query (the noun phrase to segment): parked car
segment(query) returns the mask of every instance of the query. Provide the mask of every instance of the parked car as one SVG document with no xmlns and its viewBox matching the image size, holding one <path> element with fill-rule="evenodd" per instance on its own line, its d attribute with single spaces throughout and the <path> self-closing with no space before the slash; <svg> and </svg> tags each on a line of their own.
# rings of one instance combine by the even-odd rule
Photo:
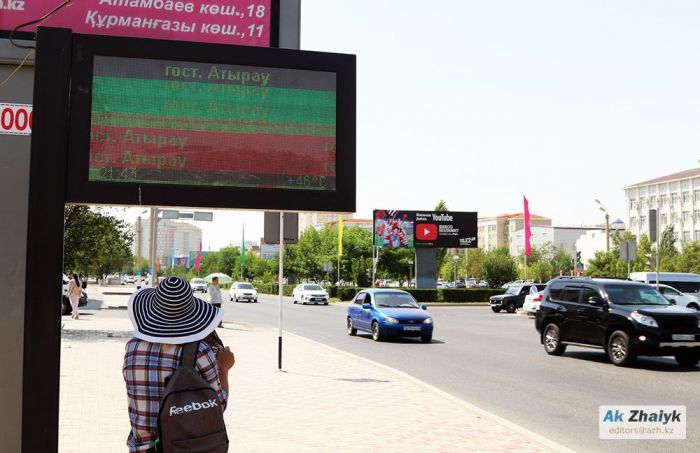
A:
<svg viewBox="0 0 700 453">
<path fill-rule="evenodd" d="M 466 288 L 467 286 L 465 281 L 463 280 L 455 280 L 452 287 L 457 288 Z"/>
<path fill-rule="evenodd" d="M 475 278 L 468 278 L 466 282 L 466 287 L 471 288 L 477 287 L 478 284 L 478 280 Z"/>
<path fill-rule="evenodd" d="M 639 356 L 673 356 L 681 366 L 696 366 L 700 360 L 700 313 L 692 309 L 673 305 L 652 286 L 642 283 L 624 280 L 565 277 L 554 279 L 548 283 L 536 319 L 535 325 L 546 353 L 552 355 L 560 355 L 564 353 L 568 345 L 583 345 L 604 350 L 612 363 L 618 366 L 628 366 Z"/>
<path fill-rule="evenodd" d="M 254 302 L 258 302 L 258 293 L 255 287 L 251 283 L 245 282 L 234 282 L 231 286 L 229 292 L 230 300 L 236 302 L 243 301 Z"/>
<path fill-rule="evenodd" d="M 67 296 L 68 286 L 70 280 L 68 276 L 62 274 L 62 290 L 61 311 L 61 315 L 67 315 L 72 313 L 72 308 L 69 300 Z M 81 289 L 81 295 L 79 299 L 78 307 L 83 307 L 87 305 L 88 301 L 88 297 L 86 292 Z"/>
<path fill-rule="evenodd" d="M 207 283 L 204 279 L 200 278 L 192 278 L 190 281 L 190 285 L 194 293 L 198 292 L 207 293 L 208 289 L 208 287 Z"/>
<path fill-rule="evenodd" d="M 370 332 L 374 341 L 379 341 L 388 337 L 420 337 L 422 342 L 431 343 L 434 328 L 432 318 L 428 312 L 426 305 L 419 305 L 410 293 L 400 290 L 367 289 L 361 291 L 356 295 L 348 306 L 346 320 L 348 335 L 356 335 L 358 330 Z"/>
<path fill-rule="evenodd" d="M 518 308 L 522 308 L 525 300 L 526 295 L 543 290 L 546 286 L 545 284 L 527 283 L 520 283 L 518 284 L 512 284 L 509 286 L 504 294 L 492 296 L 490 298 L 490 304 L 492 311 L 497 313 L 504 309 L 509 313 L 514 313 Z"/>
<path fill-rule="evenodd" d="M 539 307 L 542 300 L 544 291 L 543 290 L 536 293 L 526 295 L 522 309 L 527 313 L 531 314 L 535 314 Z"/>
<path fill-rule="evenodd" d="M 679 306 L 684 307 L 690 308 L 696 310 L 700 310 L 700 303 L 697 297 L 693 295 L 689 295 L 681 292 L 674 288 L 668 285 L 663 284 L 659 284 L 659 292 L 668 300 L 672 303 Z"/>
<path fill-rule="evenodd" d="M 481 288 L 486 288 L 488 287 L 488 283 L 485 281 L 479 281 L 476 286 L 476 287 Z"/>
<path fill-rule="evenodd" d="M 306 283 L 304 284 L 300 284 L 295 287 L 293 291 L 293 300 L 295 304 L 297 303 L 306 304 L 308 303 L 328 305 L 329 295 L 319 284 L 310 284 Z"/>
</svg>

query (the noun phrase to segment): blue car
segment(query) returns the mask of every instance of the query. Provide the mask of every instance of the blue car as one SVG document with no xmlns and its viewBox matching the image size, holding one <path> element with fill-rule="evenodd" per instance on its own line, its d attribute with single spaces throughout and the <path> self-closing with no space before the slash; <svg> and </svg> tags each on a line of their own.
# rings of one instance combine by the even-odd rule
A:
<svg viewBox="0 0 700 453">
<path fill-rule="evenodd" d="M 427 305 L 419 305 L 410 293 L 399 290 L 367 289 L 359 292 L 350 303 L 347 310 L 347 331 L 349 335 L 356 335 L 358 330 L 372 333 L 373 340 L 378 341 L 388 337 L 420 337 L 422 341 L 428 343 L 432 341 L 433 327 L 433 321 L 427 310 Z"/>
</svg>

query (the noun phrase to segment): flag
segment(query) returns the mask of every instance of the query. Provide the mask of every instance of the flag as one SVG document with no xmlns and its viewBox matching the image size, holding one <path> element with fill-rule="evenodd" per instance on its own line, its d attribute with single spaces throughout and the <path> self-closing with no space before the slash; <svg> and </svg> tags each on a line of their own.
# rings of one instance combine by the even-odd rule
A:
<svg viewBox="0 0 700 453">
<path fill-rule="evenodd" d="M 201 259 L 202 245 L 201 241 L 200 241 L 198 254 L 197 254 L 194 267 L 198 273 L 200 271 L 201 263 Z"/>
<path fill-rule="evenodd" d="M 339 257 L 343 255 L 343 249 L 342 245 L 343 237 L 343 230 L 344 228 L 343 219 L 342 215 L 339 215 L 338 226 L 338 255 Z"/>
<path fill-rule="evenodd" d="M 241 265 L 242 269 L 245 265 L 247 260 L 246 254 L 245 241 L 245 234 L 244 225 L 243 228 L 242 236 L 241 249 Z"/>
<path fill-rule="evenodd" d="M 531 256 L 531 234 L 530 219 L 529 204 L 527 198 L 523 196 L 524 204 L 524 228 L 525 250 L 525 256 Z"/>
</svg>

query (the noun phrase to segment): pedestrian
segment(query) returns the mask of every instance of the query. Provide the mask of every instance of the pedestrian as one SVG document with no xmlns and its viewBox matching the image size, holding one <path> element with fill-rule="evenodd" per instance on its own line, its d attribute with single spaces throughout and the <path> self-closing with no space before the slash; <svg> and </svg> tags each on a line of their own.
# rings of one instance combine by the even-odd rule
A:
<svg viewBox="0 0 700 453">
<path fill-rule="evenodd" d="M 223 315 L 222 310 L 195 297 L 189 284 L 179 277 L 168 277 L 157 286 L 135 292 L 128 301 L 128 313 L 134 328 L 134 337 L 127 342 L 123 367 L 123 374 L 126 384 L 131 430 L 127 440 L 129 452 L 154 453 L 158 430 L 158 417 L 166 379 L 181 365 L 183 345 L 198 341 L 195 370 L 214 390 L 222 410 L 226 407 L 229 389 L 228 372 L 235 362 L 235 357 L 228 347 L 224 347 L 215 330 Z"/>
<path fill-rule="evenodd" d="M 219 287 L 219 281 L 218 277 L 212 277 L 212 284 L 208 287 L 209 298 L 209 302 L 214 306 L 221 309 L 222 307 L 223 300 L 220 288 Z M 223 323 L 221 322 L 218 327 L 223 327 Z"/>
<path fill-rule="evenodd" d="M 69 283 L 67 291 L 67 295 L 71 305 L 72 309 L 72 319 L 79 320 L 79 314 L 78 310 L 81 293 L 81 283 L 79 279 L 78 274 L 73 273 L 72 278 Z"/>
</svg>

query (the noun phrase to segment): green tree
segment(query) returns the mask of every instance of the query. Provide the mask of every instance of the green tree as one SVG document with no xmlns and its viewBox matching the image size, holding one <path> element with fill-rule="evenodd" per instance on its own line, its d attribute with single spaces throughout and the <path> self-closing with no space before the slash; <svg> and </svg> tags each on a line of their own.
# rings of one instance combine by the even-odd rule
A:
<svg viewBox="0 0 700 453">
<path fill-rule="evenodd" d="M 484 261 L 484 278 L 491 287 L 496 288 L 508 282 L 516 279 L 518 274 L 516 265 L 507 248 L 504 247 L 488 252 Z"/>
<path fill-rule="evenodd" d="M 65 225 L 64 230 L 64 268 L 67 273 L 74 272 L 87 275 L 104 275 L 126 269 L 133 263 L 131 248 L 133 240 L 133 235 L 125 222 L 105 213 L 101 209 L 75 205 L 67 205 L 64 210 Z"/>
<path fill-rule="evenodd" d="M 681 272 L 700 273 L 700 241 L 693 241 L 684 244 L 682 251 L 675 258 L 675 271 Z"/>
<path fill-rule="evenodd" d="M 443 268 L 447 254 L 447 249 L 443 248 L 437 248 L 437 267 L 438 271 Z M 444 200 L 440 200 L 434 207 L 434 211 L 439 212 L 445 212 L 449 210 L 447 204 Z"/>
<path fill-rule="evenodd" d="M 468 277 L 474 277 L 482 280 L 484 273 L 483 266 L 486 255 L 485 251 L 481 248 L 474 248 L 470 249 L 466 249 L 466 273 Z"/>
<path fill-rule="evenodd" d="M 606 252 L 600 251 L 595 253 L 595 257 L 588 261 L 588 266 L 584 273 L 586 275 L 592 277 L 600 277 L 623 278 L 627 278 L 627 263 L 619 259 L 619 249 Z"/>
</svg>

